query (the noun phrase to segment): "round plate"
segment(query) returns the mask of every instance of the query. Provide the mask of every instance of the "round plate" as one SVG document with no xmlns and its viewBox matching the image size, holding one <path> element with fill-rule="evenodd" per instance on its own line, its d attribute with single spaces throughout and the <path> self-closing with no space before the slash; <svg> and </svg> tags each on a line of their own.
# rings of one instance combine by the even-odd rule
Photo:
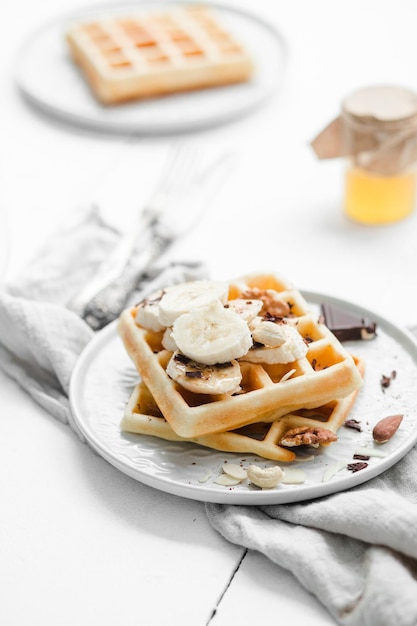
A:
<svg viewBox="0 0 417 626">
<path fill-rule="evenodd" d="M 23 94 L 33 103 L 48 113 L 80 126 L 113 132 L 153 134 L 191 130 L 227 122 L 250 112 L 265 101 L 280 85 L 286 60 L 286 47 L 280 34 L 259 18 L 239 10 L 216 3 L 208 4 L 218 12 L 220 18 L 245 46 L 252 57 L 256 68 L 253 80 L 244 84 L 209 89 L 109 107 L 101 106 L 92 95 L 83 76 L 70 58 L 65 39 L 66 28 L 72 22 L 108 14 L 121 14 L 148 7 L 157 8 L 166 6 L 169 2 L 139 2 L 94 6 L 61 18 L 43 26 L 32 35 L 21 50 L 17 66 L 17 82 Z"/>
<path fill-rule="evenodd" d="M 377 338 L 369 341 L 348 342 L 344 346 L 366 362 L 365 384 L 360 392 L 350 417 L 359 420 L 362 426 L 361 432 L 345 427 L 339 429 L 337 442 L 328 447 L 313 451 L 312 460 L 283 464 L 284 468 L 294 467 L 305 472 L 305 481 L 301 484 L 281 484 L 271 490 L 260 490 L 246 481 L 234 487 L 226 487 L 215 484 L 225 460 L 246 466 L 254 462 L 266 467 L 277 463 L 254 456 L 220 452 L 189 443 L 169 442 L 148 436 L 123 433 L 119 425 L 126 403 L 138 377 L 113 324 L 98 333 L 82 354 L 73 373 L 70 391 L 70 400 L 74 418 L 86 440 L 96 452 L 118 469 L 137 480 L 157 489 L 188 498 L 216 503 L 254 504 L 287 503 L 312 499 L 351 488 L 375 477 L 400 460 L 413 446 L 417 440 L 417 424 L 415 414 L 415 389 L 417 385 L 417 344 L 409 334 L 377 315 L 345 301 L 310 292 L 303 292 L 313 308 L 326 301 L 376 321 L 378 326 Z M 377 446 L 372 441 L 372 426 L 382 418 L 399 412 L 404 415 L 403 422 L 394 437 L 387 443 Z M 365 469 L 352 473 L 345 465 L 353 462 L 353 455 L 359 446 L 382 452 L 385 456 L 379 458 L 371 456 Z M 342 462 L 345 466 L 328 480 L 324 479 L 326 472 Z M 391 376 L 395 370 L 396 374 L 388 388 L 381 385 L 382 376 Z"/>
</svg>

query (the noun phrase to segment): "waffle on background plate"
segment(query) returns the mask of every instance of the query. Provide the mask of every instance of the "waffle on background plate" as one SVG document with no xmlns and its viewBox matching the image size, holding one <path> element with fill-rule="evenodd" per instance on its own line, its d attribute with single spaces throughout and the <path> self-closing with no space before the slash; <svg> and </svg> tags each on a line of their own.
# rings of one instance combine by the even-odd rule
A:
<svg viewBox="0 0 417 626">
<path fill-rule="evenodd" d="M 110 105 L 128 101 L 217 86 L 227 85 L 249 81 L 253 72 L 253 63 L 248 53 L 223 24 L 218 14 L 214 11 L 198 5 L 183 5 L 179 4 L 160 9 L 141 9 L 126 15 L 109 15 L 73 24 L 65 34 L 73 60 L 80 67 L 97 99 L 104 104 Z"/>
<path fill-rule="evenodd" d="M 294 328 L 306 346 L 305 355 L 287 363 L 254 363 L 246 360 L 247 354 L 237 360 L 241 373 L 240 389 L 234 393 L 213 394 L 195 393 L 183 387 L 166 372 L 174 353 L 162 345 L 165 330 L 151 330 L 141 327 L 136 320 L 141 303 L 123 312 L 119 319 L 118 330 L 125 347 L 137 370 L 143 384 L 136 389 L 129 403 L 123 424 L 136 422 L 136 429 L 144 427 L 143 414 L 154 418 L 147 421 L 159 432 L 188 439 L 211 442 L 204 445 L 221 449 L 235 449 L 234 445 L 249 446 L 240 451 L 261 451 L 254 438 L 235 431 L 252 424 L 262 424 L 261 429 L 269 431 L 268 440 L 272 442 L 263 446 L 264 453 L 278 455 L 281 460 L 293 458 L 291 451 L 286 451 L 276 443 L 282 439 L 284 424 L 295 428 L 311 424 L 330 433 L 335 433 L 347 414 L 362 383 L 363 364 L 353 358 L 316 314 L 312 313 L 301 293 L 285 279 L 272 274 L 258 274 L 231 281 L 228 285 L 226 308 L 237 298 L 264 298 L 266 304 L 261 314 L 265 318 Z M 271 293 L 288 308 L 288 314 L 282 318 L 270 314 L 267 309 Z M 166 419 L 166 426 L 160 418 L 160 414 Z M 318 410 L 309 414 L 310 409 Z"/>
</svg>

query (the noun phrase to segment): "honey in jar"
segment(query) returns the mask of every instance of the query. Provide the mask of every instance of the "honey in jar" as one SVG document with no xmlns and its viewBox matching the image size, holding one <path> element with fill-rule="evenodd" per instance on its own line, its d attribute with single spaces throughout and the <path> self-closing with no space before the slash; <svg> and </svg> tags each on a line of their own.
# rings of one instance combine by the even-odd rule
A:
<svg viewBox="0 0 417 626">
<path fill-rule="evenodd" d="M 330 124 L 313 142 L 313 147 L 320 158 L 346 157 L 346 164 L 344 194 L 344 213 L 350 218 L 360 223 L 374 225 L 396 222 L 409 216 L 415 210 L 417 185 L 417 94 L 405 88 L 393 86 L 374 86 L 361 89 L 351 94 L 344 100 L 340 116 Z"/>
<path fill-rule="evenodd" d="M 379 224 L 393 222 L 405 218 L 413 212 L 415 204 L 417 175 L 414 170 L 389 176 L 370 173 L 363 169 L 352 165 L 345 171 L 345 184 L 344 207 L 346 215 L 356 221 L 371 224 Z"/>
</svg>

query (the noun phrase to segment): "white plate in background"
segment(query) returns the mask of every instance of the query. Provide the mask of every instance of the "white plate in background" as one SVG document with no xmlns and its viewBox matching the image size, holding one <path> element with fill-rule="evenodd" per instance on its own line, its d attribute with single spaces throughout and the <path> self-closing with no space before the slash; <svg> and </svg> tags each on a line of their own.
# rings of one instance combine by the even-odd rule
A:
<svg viewBox="0 0 417 626">
<path fill-rule="evenodd" d="M 254 110 L 271 96 L 281 84 L 286 63 L 286 46 L 281 35 L 260 18 L 235 8 L 219 3 L 204 3 L 214 8 L 222 20 L 246 47 L 254 60 L 256 69 L 254 78 L 250 83 L 208 89 L 108 107 L 101 106 L 92 95 L 83 76 L 70 58 L 65 39 L 66 28 L 72 22 L 105 14 L 121 14 L 151 6 L 153 9 L 166 6 L 167 2 L 140 1 L 136 2 L 93 6 L 62 17 L 42 26 L 32 34 L 24 45 L 19 55 L 16 71 L 17 83 L 26 98 L 45 112 L 80 126 L 111 132 L 153 134 L 194 130 L 231 121 Z"/>
</svg>

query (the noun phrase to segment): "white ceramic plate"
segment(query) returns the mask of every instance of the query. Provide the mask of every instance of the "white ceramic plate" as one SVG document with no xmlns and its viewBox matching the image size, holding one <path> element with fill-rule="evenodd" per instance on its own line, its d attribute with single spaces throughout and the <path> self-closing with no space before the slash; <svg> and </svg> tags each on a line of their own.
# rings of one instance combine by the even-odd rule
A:
<svg viewBox="0 0 417 626">
<path fill-rule="evenodd" d="M 67 26 L 72 22 L 98 15 L 115 13 L 119 14 L 148 6 L 157 7 L 169 3 L 140 1 L 134 2 L 95 6 L 61 18 L 43 26 L 32 35 L 22 48 L 17 65 L 17 82 L 23 94 L 33 103 L 49 114 L 81 126 L 112 132 L 154 134 L 198 129 L 230 121 L 250 112 L 263 103 L 281 85 L 286 59 L 286 47 L 281 35 L 259 18 L 223 4 L 210 3 L 230 29 L 247 48 L 254 60 L 256 71 L 253 81 L 244 84 L 204 90 L 140 102 L 135 102 L 113 107 L 103 107 L 94 99 L 81 74 L 69 57 L 64 37 Z"/>
<path fill-rule="evenodd" d="M 413 446 L 417 440 L 417 423 L 415 409 L 415 391 L 417 384 L 417 344 L 409 334 L 377 315 L 347 302 L 309 292 L 303 292 L 313 307 L 322 302 L 329 302 L 372 319 L 378 323 L 378 336 L 373 340 L 345 344 L 348 349 L 366 361 L 366 382 L 359 395 L 351 416 L 362 423 L 362 433 L 344 426 L 339 429 L 337 442 L 314 453 L 314 460 L 281 465 L 304 470 L 306 478 L 304 484 L 278 486 L 271 490 L 260 490 L 246 481 L 232 488 L 213 483 L 225 461 L 248 465 L 252 462 L 267 466 L 276 464 L 251 455 L 242 455 L 213 451 L 194 444 L 166 442 L 153 437 L 122 433 L 119 426 L 125 405 L 137 379 L 136 373 L 121 343 L 114 324 L 98 333 L 82 354 L 73 373 L 70 394 L 70 401 L 75 420 L 86 440 L 96 452 L 118 469 L 137 480 L 162 491 L 197 500 L 222 503 L 251 504 L 287 503 L 315 498 L 348 489 L 371 479 L 380 474 L 400 460 Z M 353 473 L 344 468 L 329 480 L 323 481 L 326 470 L 341 462 L 352 463 L 355 450 L 360 446 L 374 448 L 371 433 L 373 425 L 383 417 L 399 413 L 404 415 L 403 422 L 392 440 L 378 447 L 386 456 L 379 458 L 371 457 L 366 469 Z M 382 376 L 390 376 L 393 371 L 397 373 L 388 389 L 381 386 Z M 200 482 L 207 474 L 211 477 L 205 482 Z"/>
</svg>

